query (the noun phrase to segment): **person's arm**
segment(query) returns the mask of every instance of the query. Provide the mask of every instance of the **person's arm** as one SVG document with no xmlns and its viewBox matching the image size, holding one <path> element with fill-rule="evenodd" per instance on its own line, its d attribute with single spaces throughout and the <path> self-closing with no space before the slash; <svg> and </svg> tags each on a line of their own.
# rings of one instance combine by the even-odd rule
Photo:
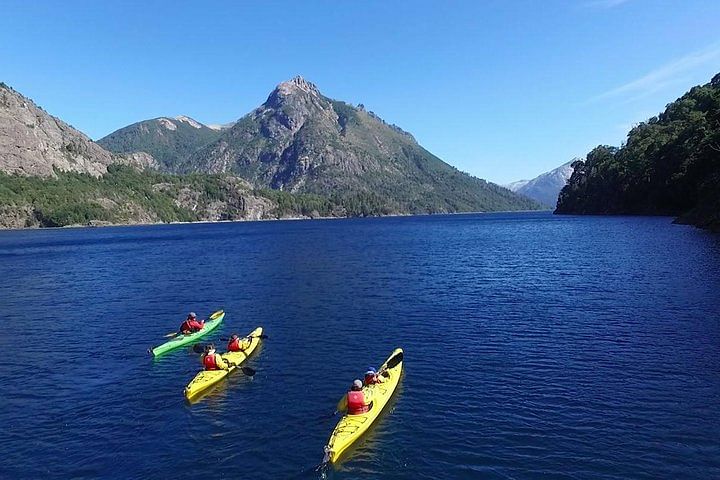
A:
<svg viewBox="0 0 720 480">
<path fill-rule="evenodd" d="M 216 363 L 218 367 L 219 368 L 225 370 L 229 369 L 230 365 L 221 355 L 217 354 L 216 355 Z"/>
</svg>

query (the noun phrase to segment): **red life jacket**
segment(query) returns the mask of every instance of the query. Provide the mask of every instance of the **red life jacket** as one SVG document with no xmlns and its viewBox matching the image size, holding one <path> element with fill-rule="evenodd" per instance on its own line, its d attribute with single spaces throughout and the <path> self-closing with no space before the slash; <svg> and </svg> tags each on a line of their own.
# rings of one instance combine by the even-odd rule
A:
<svg viewBox="0 0 720 480">
<path fill-rule="evenodd" d="M 240 347 L 240 338 L 235 338 L 237 339 L 231 339 L 228 344 L 228 348 L 227 346 L 228 351 L 238 352 L 243 350 Z"/>
<path fill-rule="evenodd" d="M 180 328 L 180 332 L 188 332 L 192 330 L 189 319 L 187 319 L 181 324 Z"/>
<path fill-rule="evenodd" d="M 348 414 L 355 415 L 365 413 L 369 411 L 368 405 L 366 405 L 365 400 L 364 393 L 361 391 L 349 391 L 347 394 L 347 400 Z"/>
<path fill-rule="evenodd" d="M 203 360 L 203 364 L 205 368 L 205 370 L 217 370 L 219 369 L 217 365 L 216 358 L 216 354 L 212 354 L 214 355 L 205 355 L 204 359 Z"/>
<path fill-rule="evenodd" d="M 373 374 L 366 374 L 364 378 L 364 381 L 365 385 L 370 385 L 379 383 L 377 379 L 377 376 Z"/>
</svg>

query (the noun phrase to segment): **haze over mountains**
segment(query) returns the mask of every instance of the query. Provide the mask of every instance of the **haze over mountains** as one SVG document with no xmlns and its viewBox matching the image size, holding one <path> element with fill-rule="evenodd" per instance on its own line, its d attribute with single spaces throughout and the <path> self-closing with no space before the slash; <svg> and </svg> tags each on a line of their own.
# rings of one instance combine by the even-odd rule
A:
<svg viewBox="0 0 720 480">
<path fill-rule="evenodd" d="M 576 158 L 564 164 L 557 168 L 542 174 L 530 180 L 520 180 L 504 186 L 512 191 L 528 197 L 549 208 L 555 208 L 558 198 L 559 193 L 566 184 L 573 171 L 572 163 L 580 159 Z"/>
<path fill-rule="evenodd" d="M 110 134 L 97 143 L 36 105 L 4 84 L 0 85 L 0 218 L 0 226 L 58 226 L 71 224 L 134 223 L 206 220 L 228 220 L 291 217 L 344 216 L 538 209 L 538 204 L 501 187 L 458 171 L 421 147 L 408 132 L 388 124 L 367 110 L 324 97 L 314 85 L 298 77 L 280 84 L 260 107 L 231 125 L 207 126 L 185 116 L 165 117 L 139 122 Z"/>
</svg>

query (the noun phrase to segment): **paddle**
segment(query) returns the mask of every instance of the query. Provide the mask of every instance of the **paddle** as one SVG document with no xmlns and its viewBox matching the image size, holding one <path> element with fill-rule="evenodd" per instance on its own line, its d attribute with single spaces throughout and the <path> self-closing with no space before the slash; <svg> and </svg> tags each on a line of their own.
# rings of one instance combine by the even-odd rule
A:
<svg viewBox="0 0 720 480">
<path fill-rule="evenodd" d="M 176 331 L 163 335 L 164 338 L 173 338 L 181 334 L 182 334 L 182 332 Z M 223 312 L 225 310 L 221 310 L 216 312 L 215 312 L 209 316 L 209 320 L 214 320 L 217 318 L 218 314 Z M 203 319 L 202 323 L 204 324 L 205 322 Z"/>
<path fill-rule="evenodd" d="M 258 336 L 250 336 L 242 337 L 239 339 L 254 338 L 267 339 L 270 337 L 266 336 L 268 335 L 262 334 Z M 229 341 L 230 339 L 231 338 L 222 337 L 218 340 L 225 341 Z"/>
<path fill-rule="evenodd" d="M 231 366 L 233 366 L 240 369 L 244 374 L 251 377 L 255 375 L 256 371 L 250 367 L 242 366 L 239 365 L 228 361 L 227 363 Z M 198 344 L 197 344 L 193 346 L 193 350 L 197 353 L 204 353 L 204 348 L 200 349 L 196 348 L 202 346 Z"/>
<path fill-rule="evenodd" d="M 235 364 L 230 364 L 240 369 L 243 373 L 244 374 L 250 377 L 254 376 L 257 372 L 255 370 L 249 367 L 243 366 L 239 366 Z"/>
<path fill-rule="evenodd" d="M 196 353 L 203 353 L 205 349 L 206 345 L 204 344 L 197 344 L 193 345 L 193 351 Z M 258 336 L 250 336 L 242 337 L 241 340 L 244 339 L 251 339 L 253 338 L 266 339 L 270 338 L 266 335 L 262 334 Z M 223 341 L 228 341 L 231 339 L 227 338 L 221 338 L 218 340 Z"/>
<path fill-rule="evenodd" d="M 403 352 L 399 352 L 398 354 L 388 360 L 386 364 L 377 374 L 386 376 L 387 370 L 394 368 L 403 361 Z M 340 412 L 345 410 L 347 405 L 347 395 L 343 395 L 343 397 L 338 401 L 334 415 Z"/>
</svg>

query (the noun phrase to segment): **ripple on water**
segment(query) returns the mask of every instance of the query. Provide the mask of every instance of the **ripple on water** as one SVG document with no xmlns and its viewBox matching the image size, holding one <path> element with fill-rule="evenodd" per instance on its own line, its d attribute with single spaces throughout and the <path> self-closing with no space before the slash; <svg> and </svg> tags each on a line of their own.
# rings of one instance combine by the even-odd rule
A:
<svg viewBox="0 0 720 480">
<path fill-rule="evenodd" d="M 674 225 L 664 218 L 616 217 L 558 217 L 545 214 L 500 214 L 328 221 L 159 226 L 0 233 L 0 303 L 9 326 L 0 340 L 6 359 L 0 367 L 4 388 L 0 420 L 5 436 L 0 445 L 0 478 L 236 478 L 318 478 L 322 448 L 339 417 L 332 415 L 338 398 L 366 366 L 380 364 L 396 346 L 406 350 L 405 375 L 391 404 L 368 434 L 326 475 L 332 479 L 551 478 L 720 478 L 720 310 L 720 239 L 705 232 Z M 223 326 L 203 341 L 216 341 L 232 332 L 245 333 L 261 324 L 270 337 L 248 363 L 259 372 L 252 380 L 236 373 L 193 405 L 186 402 L 181 391 L 201 366 L 192 349 L 181 349 L 154 361 L 145 353 L 192 310 L 204 316 L 223 306 L 228 314 Z"/>
</svg>

